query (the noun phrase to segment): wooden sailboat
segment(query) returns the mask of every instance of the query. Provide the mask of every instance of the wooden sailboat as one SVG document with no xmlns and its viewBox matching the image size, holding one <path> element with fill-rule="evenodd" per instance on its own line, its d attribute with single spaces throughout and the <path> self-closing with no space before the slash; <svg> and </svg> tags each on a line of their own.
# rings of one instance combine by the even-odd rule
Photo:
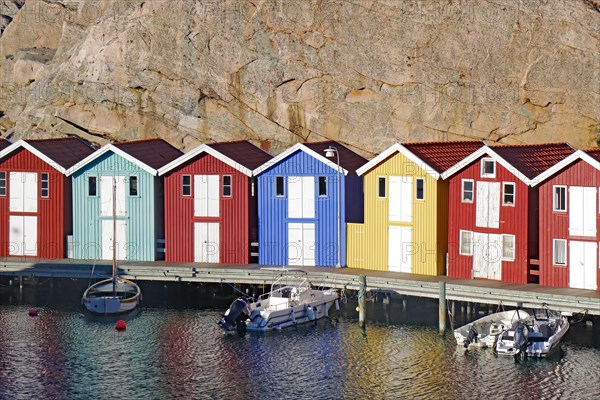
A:
<svg viewBox="0 0 600 400">
<path fill-rule="evenodd" d="M 117 276 L 116 253 L 117 246 L 116 239 L 116 179 L 113 177 L 113 191 L 112 195 L 113 203 L 113 231 L 112 266 L 112 277 L 108 279 L 97 282 L 87 288 L 82 297 L 82 303 L 88 311 L 100 314 L 114 314 L 126 312 L 133 310 L 139 303 L 141 296 L 141 291 L 138 285 L 134 282 Z"/>
</svg>

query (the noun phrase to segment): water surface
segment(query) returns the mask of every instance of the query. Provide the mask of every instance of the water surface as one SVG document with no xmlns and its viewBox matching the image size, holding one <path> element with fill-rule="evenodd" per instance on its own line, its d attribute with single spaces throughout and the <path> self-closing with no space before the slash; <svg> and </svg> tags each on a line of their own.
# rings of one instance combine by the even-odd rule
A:
<svg viewBox="0 0 600 400">
<path fill-rule="evenodd" d="M 67 282 L 58 287 L 0 289 L 0 399 L 102 399 L 117 398 L 140 399 L 264 399 L 268 398 L 327 399 L 594 399 L 600 392 L 600 357 L 599 328 L 575 323 L 565 338 L 560 352 L 550 359 L 516 362 L 511 358 L 498 357 L 486 350 L 468 351 L 456 344 L 450 332 L 443 338 L 437 334 L 437 305 L 431 300 L 409 299 L 406 308 L 400 303 L 368 303 L 368 327 L 364 332 L 357 324 L 356 304 L 350 301 L 330 318 L 316 323 L 263 334 L 224 335 L 215 323 L 234 296 L 227 288 L 213 287 L 146 285 L 142 288 L 146 299 L 138 314 L 128 316 L 127 331 L 117 332 L 114 327 L 115 318 L 94 317 L 84 313 L 78 304 L 82 289 L 81 282 Z M 28 317 L 30 306 L 39 306 L 39 317 Z M 473 318 L 459 314 L 457 324 Z"/>
</svg>

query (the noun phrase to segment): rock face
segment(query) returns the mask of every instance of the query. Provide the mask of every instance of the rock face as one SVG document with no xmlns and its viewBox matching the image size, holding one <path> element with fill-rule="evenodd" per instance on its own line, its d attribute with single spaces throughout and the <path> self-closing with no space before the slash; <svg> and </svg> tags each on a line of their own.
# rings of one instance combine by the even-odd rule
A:
<svg viewBox="0 0 600 400">
<path fill-rule="evenodd" d="M 531 143 L 566 140 L 578 147 L 595 146 L 600 134 L 600 6 L 592 0 L 487 1 L 469 0 L 416 1 L 362 0 L 222 0 L 84 1 L 80 0 L 1 0 L 2 11 L 0 129 L 12 137 L 48 137 L 76 133 L 101 144 L 107 141 L 160 136 L 184 150 L 205 142 L 246 138 L 276 154 L 295 142 L 335 139 L 369 157 L 397 141 L 484 139 L 505 143 Z"/>
</svg>

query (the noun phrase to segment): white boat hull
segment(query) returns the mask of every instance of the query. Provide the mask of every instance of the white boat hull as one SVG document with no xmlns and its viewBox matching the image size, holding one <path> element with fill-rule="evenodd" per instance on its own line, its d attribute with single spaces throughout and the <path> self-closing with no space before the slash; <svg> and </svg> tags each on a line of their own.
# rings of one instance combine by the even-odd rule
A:
<svg viewBox="0 0 600 400">
<path fill-rule="evenodd" d="M 464 345 L 469 348 L 473 347 L 478 348 L 494 348 L 497 340 L 500 334 L 511 327 L 514 322 L 528 318 L 530 315 L 522 310 L 510 310 L 488 315 L 454 330 L 454 335 L 458 345 Z"/>
<path fill-rule="evenodd" d="M 250 317 L 245 322 L 247 331 L 260 331 L 264 332 L 276 329 L 281 329 L 289 326 L 302 324 L 315 321 L 327 316 L 331 307 L 339 297 L 336 291 L 332 291 L 324 294 L 320 299 L 308 303 L 277 309 L 272 309 L 258 310 L 251 312 Z"/>
<path fill-rule="evenodd" d="M 139 303 L 141 292 L 138 286 L 134 282 L 121 278 L 117 278 L 117 291 L 113 293 L 112 286 L 112 279 L 108 279 L 103 281 L 98 282 L 88 288 L 85 292 L 82 299 L 82 303 L 88 311 L 99 314 L 115 314 L 124 313 L 133 310 Z"/>
</svg>

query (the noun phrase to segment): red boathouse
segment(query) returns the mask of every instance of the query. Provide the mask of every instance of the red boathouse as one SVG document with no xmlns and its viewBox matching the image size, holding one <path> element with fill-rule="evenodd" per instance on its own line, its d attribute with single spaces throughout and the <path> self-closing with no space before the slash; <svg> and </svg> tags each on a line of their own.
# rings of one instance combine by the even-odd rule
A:
<svg viewBox="0 0 600 400">
<path fill-rule="evenodd" d="M 575 152 L 567 143 L 514 146 L 484 146 L 445 172 L 442 177 L 449 180 L 449 199 L 448 252 L 447 275 L 451 277 L 490 279 L 513 283 L 537 282 L 539 273 L 538 250 L 538 193 L 535 185 L 537 176 Z"/>
<path fill-rule="evenodd" d="M 600 241 L 600 213 L 598 189 L 600 185 L 600 148 L 586 152 L 578 151 L 540 176 L 539 192 L 540 224 L 540 284 L 546 286 L 597 290 L 600 286 L 600 274 L 598 270 L 598 245 Z"/>
<path fill-rule="evenodd" d="M 71 178 L 64 175 L 65 171 L 95 151 L 93 148 L 77 138 L 39 140 L 19 140 L 0 151 L 0 256 L 26 256 L 46 258 L 63 258 L 67 255 L 66 248 L 66 236 L 72 234 L 72 211 Z"/>
<path fill-rule="evenodd" d="M 159 170 L 159 175 L 164 175 L 165 209 L 165 260 L 171 262 L 187 262 L 245 264 L 250 262 L 251 242 L 257 242 L 257 193 L 252 175 L 252 171 L 273 157 L 247 141 L 237 141 L 209 144 L 204 144 L 185 154 Z"/>
</svg>

